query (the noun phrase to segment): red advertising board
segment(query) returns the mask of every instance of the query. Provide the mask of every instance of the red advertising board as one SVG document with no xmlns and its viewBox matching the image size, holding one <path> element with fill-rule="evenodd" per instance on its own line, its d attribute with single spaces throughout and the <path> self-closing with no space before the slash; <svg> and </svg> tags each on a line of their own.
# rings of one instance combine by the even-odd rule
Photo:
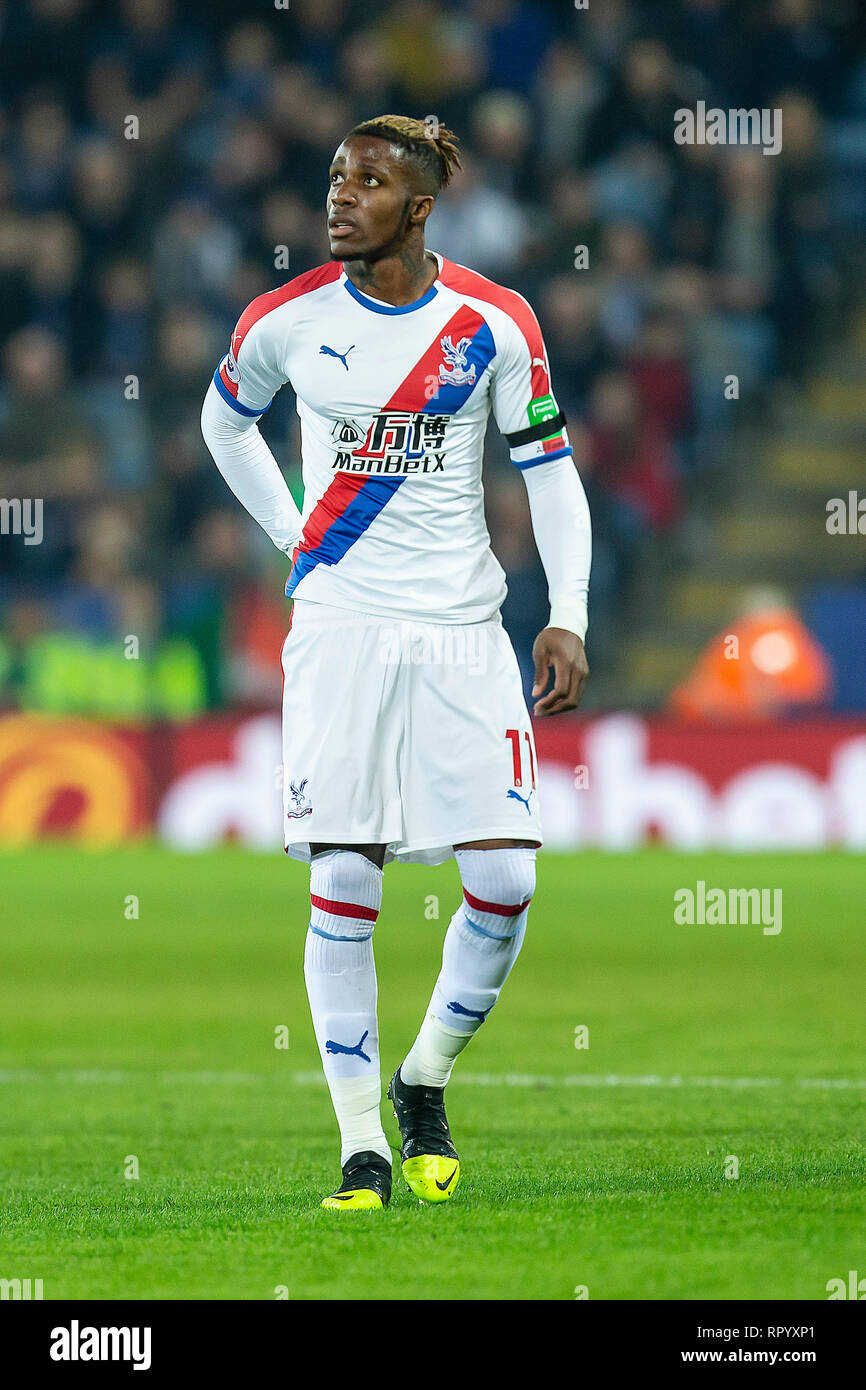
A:
<svg viewBox="0 0 866 1390">
<path fill-rule="evenodd" d="M 545 844 L 557 850 L 591 846 L 622 851 L 653 840 L 681 848 L 779 849 L 866 848 L 866 720 L 814 721 L 737 727 L 686 725 L 627 714 L 611 714 L 589 719 L 566 718 L 536 723 Z M 18 845 L 59 834 L 86 844 L 111 844 L 151 834 L 177 849 L 205 848 L 232 839 L 263 850 L 281 846 L 281 743 L 277 714 L 212 717 L 187 724 L 163 724 L 131 729 L 84 721 L 15 714 L 0 717 L 0 845 Z"/>
</svg>

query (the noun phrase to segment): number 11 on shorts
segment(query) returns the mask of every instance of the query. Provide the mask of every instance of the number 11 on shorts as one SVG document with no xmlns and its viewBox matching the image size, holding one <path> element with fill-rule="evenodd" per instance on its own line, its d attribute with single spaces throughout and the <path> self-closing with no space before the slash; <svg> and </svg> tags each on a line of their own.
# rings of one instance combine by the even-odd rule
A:
<svg viewBox="0 0 866 1390">
<path fill-rule="evenodd" d="M 511 742 L 512 748 L 513 772 L 513 782 L 515 787 L 523 786 L 523 774 L 520 730 L 510 728 L 506 733 L 506 738 Z M 531 738 L 528 731 L 523 731 L 528 755 L 532 789 L 536 787 L 534 757 Z"/>
</svg>

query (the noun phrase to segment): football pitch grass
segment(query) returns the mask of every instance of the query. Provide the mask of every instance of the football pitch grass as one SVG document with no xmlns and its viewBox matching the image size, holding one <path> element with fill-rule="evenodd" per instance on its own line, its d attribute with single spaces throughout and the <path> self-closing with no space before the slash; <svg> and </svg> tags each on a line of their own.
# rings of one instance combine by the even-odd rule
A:
<svg viewBox="0 0 866 1390">
<path fill-rule="evenodd" d="M 309 1021 L 302 976 L 308 874 L 282 856 L 235 851 L 179 857 L 151 846 L 97 854 L 60 846 L 0 855 L 0 1278 L 43 1279 L 44 1299 L 574 1299 L 579 1288 L 595 1299 L 826 1299 L 828 1280 L 866 1274 L 866 1060 L 864 1056 L 864 864 L 854 856 L 678 855 L 659 850 L 620 856 L 543 856 L 523 954 L 490 1020 L 457 1064 L 447 1103 L 464 1175 L 452 1202 L 422 1207 L 398 1179 L 388 1211 L 340 1216 L 318 1209 L 339 1178 L 336 1129 Z M 442 936 L 460 895 L 454 863 L 438 869 L 390 866 L 376 937 L 384 1082 L 411 1043 L 437 972 Z M 782 888 L 784 926 L 777 936 L 753 926 L 676 925 L 672 895 L 701 879 L 710 887 Z M 386 1132 L 396 1145 L 397 1130 L 386 1102 Z M 588 1048 L 574 1047 L 578 1027 L 588 1028 Z"/>
</svg>

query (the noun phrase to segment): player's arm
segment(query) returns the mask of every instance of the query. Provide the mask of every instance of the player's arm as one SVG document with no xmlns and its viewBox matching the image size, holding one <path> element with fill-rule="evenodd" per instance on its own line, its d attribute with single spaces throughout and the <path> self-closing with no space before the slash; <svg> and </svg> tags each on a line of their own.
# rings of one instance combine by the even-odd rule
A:
<svg viewBox="0 0 866 1390">
<path fill-rule="evenodd" d="M 588 591 L 591 561 L 591 522 L 585 493 L 574 463 L 564 418 L 551 391 L 546 353 L 538 324 L 528 305 L 521 301 L 520 320 L 503 336 L 493 377 L 492 402 L 498 425 L 506 437 L 514 464 L 522 471 L 528 495 L 533 532 L 548 584 L 551 617 L 533 645 L 535 714 L 547 716 L 575 708 L 579 702 L 589 673 L 584 644 L 588 621 Z M 553 669 L 552 689 L 544 693 Z"/>
<path fill-rule="evenodd" d="M 588 621 L 587 607 L 591 552 L 591 524 L 586 496 L 571 455 L 523 469 L 534 535 L 548 584 L 550 607 L 549 625 L 537 636 L 532 650 L 536 673 L 532 696 L 540 696 L 533 709 L 536 715 L 554 714 L 577 707 L 589 673 L 584 644 Z M 553 687 L 544 695 L 552 666 L 554 674 Z"/>
<path fill-rule="evenodd" d="M 256 324 L 243 333 L 245 315 L 241 318 L 233 336 L 233 348 L 221 362 L 206 394 L 201 417 L 202 434 L 218 468 L 233 493 L 281 551 L 291 552 L 300 537 L 302 526 L 301 514 L 290 493 L 281 471 L 258 426 L 258 420 L 269 407 L 272 397 L 287 379 L 268 360 L 267 340 Z"/>
</svg>

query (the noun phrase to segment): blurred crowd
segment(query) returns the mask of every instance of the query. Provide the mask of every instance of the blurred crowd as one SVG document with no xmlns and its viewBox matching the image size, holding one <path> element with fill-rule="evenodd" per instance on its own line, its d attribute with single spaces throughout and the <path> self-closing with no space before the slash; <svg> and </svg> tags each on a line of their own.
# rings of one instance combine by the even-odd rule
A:
<svg viewBox="0 0 866 1390">
<path fill-rule="evenodd" d="M 797 387 L 816 333 L 847 301 L 850 247 L 865 223 L 866 73 L 863 8 L 850 0 L 590 0 L 588 7 L 509 0 L 296 0 L 252 7 L 220 0 L 9 0 L 0 10 L 0 497 L 44 498 L 43 543 L 0 536 L 0 698 L 83 707 L 103 687 L 83 656 L 137 635 L 142 657 L 163 653 L 163 676 L 149 665 L 150 693 L 128 699 L 170 709 L 270 700 L 280 686 L 277 656 L 286 624 L 282 561 L 228 493 L 199 436 L 200 402 L 239 313 L 254 296 L 327 259 L 323 212 L 329 159 L 355 122 L 389 111 L 438 116 L 461 136 L 464 170 L 440 199 L 429 224 L 429 246 L 527 295 L 544 325 L 556 397 L 566 412 L 593 510 L 596 538 L 590 659 L 604 663 L 626 618 L 637 556 L 647 537 L 681 535 L 700 490 L 712 484 L 734 416 L 722 380 L 735 373 L 741 395 L 759 403 L 781 378 Z M 504 615 L 523 661 L 546 616 L 544 579 L 534 551 L 521 481 L 492 430 L 485 467 L 490 535 L 511 584 Z M 702 100 L 711 106 L 782 108 L 782 153 L 674 143 L 674 112 Z M 300 501 L 299 434 L 289 387 L 277 399 L 262 428 Z M 62 633 L 80 654 L 75 689 L 53 697 L 43 669 Z"/>
</svg>

